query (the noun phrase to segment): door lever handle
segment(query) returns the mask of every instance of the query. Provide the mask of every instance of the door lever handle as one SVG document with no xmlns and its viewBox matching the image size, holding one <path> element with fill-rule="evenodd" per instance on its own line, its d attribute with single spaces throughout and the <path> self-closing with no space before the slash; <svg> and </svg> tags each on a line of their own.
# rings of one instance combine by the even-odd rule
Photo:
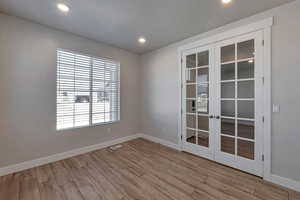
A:
<svg viewBox="0 0 300 200">
<path fill-rule="evenodd" d="M 217 116 L 214 118 L 219 119 L 220 119 L 220 116 Z"/>
<path fill-rule="evenodd" d="M 210 115 L 209 118 L 211 118 L 211 119 L 215 117 L 212 115 Z"/>
</svg>

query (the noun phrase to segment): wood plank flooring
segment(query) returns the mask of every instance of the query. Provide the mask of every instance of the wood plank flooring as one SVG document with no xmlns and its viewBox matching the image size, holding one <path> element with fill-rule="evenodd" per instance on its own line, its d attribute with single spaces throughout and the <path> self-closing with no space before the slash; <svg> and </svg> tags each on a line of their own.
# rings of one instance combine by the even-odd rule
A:
<svg viewBox="0 0 300 200">
<path fill-rule="evenodd" d="M 109 149 L 104 149 L 46 165 L 10 175 L 6 176 L 0 177 L 0 199 L 3 200 L 170 200 L 282 200 L 300 200 L 300 194 L 285 188 L 265 182 L 259 178 L 225 166 L 185 153 L 176 151 L 172 149 L 141 139 L 137 139 L 124 143 L 122 148 L 112 153 Z"/>
</svg>

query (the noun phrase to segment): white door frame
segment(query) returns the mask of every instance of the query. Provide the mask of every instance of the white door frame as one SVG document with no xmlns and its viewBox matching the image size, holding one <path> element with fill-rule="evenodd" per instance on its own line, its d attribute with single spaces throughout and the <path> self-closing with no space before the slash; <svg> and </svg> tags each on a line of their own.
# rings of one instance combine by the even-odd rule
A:
<svg viewBox="0 0 300 200">
<path fill-rule="evenodd" d="M 258 176 L 263 176 L 263 163 L 262 159 L 263 151 L 263 131 L 264 133 L 263 126 L 263 104 L 264 106 L 263 97 L 263 55 L 263 43 L 262 45 L 263 37 L 263 32 L 261 30 L 249 33 L 222 41 L 215 44 L 216 58 L 215 69 L 216 77 L 215 81 L 217 82 L 215 89 L 216 89 L 215 98 L 215 110 L 214 115 L 221 116 L 221 120 L 223 118 L 221 112 L 221 81 L 221 47 L 233 44 L 237 44 L 240 42 L 248 41 L 253 39 L 255 43 L 255 53 L 254 57 L 255 63 L 255 67 L 253 79 L 255 82 L 255 93 L 254 97 L 255 101 L 254 108 L 254 118 L 255 128 L 254 135 L 255 133 L 254 142 L 255 147 L 254 154 L 254 159 L 248 159 L 241 156 L 237 156 L 238 152 L 237 148 L 238 146 L 238 142 L 235 143 L 235 151 L 237 155 L 234 155 L 221 151 L 221 135 L 226 137 L 227 135 L 221 133 L 221 123 L 216 123 L 216 130 L 215 134 L 216 138 L 215 145 L 216 143 L 215 157 L 215 161 L 219 162 L 226 165 L 242 170 L 249 172 Z M 237 83 L 243 79 L 236 78 Z M 240 138 L 243 142 L 246 139 L 242 137 Z M 238 83 L 235 89 L 237 93 Z M 241 60 L 237 59 L 236 64 Z M 236 104 L 235 111 L 238 111 Z M 238 119 L 237 114 L 234 118 Z M 237 133 L 237 125 L 235 130 Z M 235 71 L 237 71 L 237 65 Z M 239 98 L 237 95 L 235 98 Z M 237 46 L 236 51 L 238 52 Z M 248 119 L 244 119 L 247 121 Z"/>
<path fill-rule="evenodd" d="M 209 115 L 213 112 L 213 95 L 209 95 L 209 112 L 207 113 L 209 121 L 209 131 L 208 129 L 209 137 L 209 145 L 208 147 L 204 147 L 200 145 L 188 143 L 186 142 L 187 146 L 182 144 L 186 141 L 186 129 L 182 129 L 182 132 L 181 149 L 203 157 L 209 159 L 213 159 L 214 153 L 213 145 L 211 143 L 213 141 L 213 135 L 212 133 L 214 132 L 211 119 L 209 119 Z M 209 53 L 209 60 L 208 65 L 209 75 L 209 79 L 208 83 L 209 87 L 209 94 L 211 94 L 213 90 L 212 82 L 213 78 L 213 77 L 210 76 L 215 73 L 213 73 L 214 68 L 213 67 L 214 63 L 212 59 L 213 56 L 210 54 L 214 54 L 214 49 L 211 44 L 207 46 L 203 46 L 199 48 L 192 49 L 183 52 L 183 61 L 182 68 L 186 73 L 187 68 L 183 65 L 186 65 L 186 57 L 187 55 L 196 54 L 200 52 L 208 51 Z M 186 101 L 182 101 L 182 109 L 183 113 L 186 113 Z M 186 84 L 184 84 L 182 88 L 183 94 L 185 94 L 186 90 Z M 182 116 L 181 115 L 184 124 L 186 121 L 186 115 Z M 201 115 L 196 112 L 195 116 Z M 197 81 L 197 77 L 196 80 L 196 85 L 198 84 Z M 197 90 L 197 85 L 196 87 L 196 92 Z M 196 119 L 196 124 L 198 123 Z M 197 108 L 197 104 L 196 102 L 196 106 Z M 198 67 L 197 64 L 196 67 Z M 186 124 L 183 125 L 186 126 Z M 195 128 L 198 129 L 198 127 Z"/>
<path fill-rule="evenodd" d="M 180 114 L 178 120 L 178 143 L 182 151 L 182 83 L 182 79 L 183 75 L 182 70 L 182 55 L 184 51 L 195 48 L 218 42 L 227 39 L 248 33 L 261 30 L 263 33 L 263 40 L 264 44 L 263 51 L 263 57 L 264 89 L 263 87 L 264 95 L 264 108 L 263 112 L 264 118 L 264 124 L 263 131 L 264 129 L 263 150 L 264 159 L 263 176 L 264 179 L 269 179 L 271 176 L 271 27 L 273 24 L 273 17 L 272 17 L 253 23 L 220 33 L 200 40 L 178 47 L 178 56 L 179 78 L 179 112 Z M 201 35 L 196 37 L 201 37 Z"/>
</svg>

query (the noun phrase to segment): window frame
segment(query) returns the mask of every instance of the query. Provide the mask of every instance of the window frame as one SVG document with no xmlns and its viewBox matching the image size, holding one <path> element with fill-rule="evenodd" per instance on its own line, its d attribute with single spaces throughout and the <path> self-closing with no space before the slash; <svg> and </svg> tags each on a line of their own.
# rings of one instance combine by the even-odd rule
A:
<svg viewBox="0 0 300 200">
<path fill-rule="evenodd" d="M 56 90 L 56 100 L 55 98 L 56 104 L 56 114 L 55 127 L 56 131 L 60 132 L 61 131 L 73 130 L 78 129 L 90 127 L 94 127 L 104 125 L 119 123 L 121 120 L 121 84 L 120 86 L 121 80 L 120 72 L 121 70 L 121 66 L 120 61 L 113 60 L 108 58 L 96 56 L 89 54 L 83 53 L 76 51 L 68 50 L 61 48 L 57 48 L 56 51 Z M 93 83 L 93 66 L 91 63 L 90 70 L 90 77 L 89 102 L 89 108 L 90 106 L 89 113 L 89 125 L 77 126 L 75 126 L 67 128 L 62 128 L 58 129 L 57 124 L 57 113 L 58 105 L 57 101 L 58 97 L 58 91 L 57 84 L 59 79 L 58 74 L 58 52 L 61 51 L 78 55 L 90 57 L 91 61 L 94 59 L 98 59 L 116 64 L 118 68 L 118 81 L 115 82 L 118 82 L 118 112 L 117 110 L 118 115 L 117 120 L 106 122 L 93 123 L 92 120 L 93 113 L 92 109 L 93 105 L 93 96 L 92 98 L 93 92 L 93 87 L 92 89 Z"/>
</svg>

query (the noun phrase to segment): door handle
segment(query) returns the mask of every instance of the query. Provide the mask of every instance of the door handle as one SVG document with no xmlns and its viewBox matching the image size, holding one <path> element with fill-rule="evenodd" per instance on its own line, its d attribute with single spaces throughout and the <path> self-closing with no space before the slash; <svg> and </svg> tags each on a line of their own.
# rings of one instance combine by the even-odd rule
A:
<svg viewBox="0 0 300 200">
<path fill-rule="evenodd" d="M 193 112 L 196 111 L 196 103 L 194 99 L 192 102 L 192 110 Z"/>
<path fill-rule="evenodd" d="M 212 115 L 210 115 L 209 118 L 211 118 L 211 119 L 215 117 Z"/>
<path fill-rule="evenodd" d="M 217 116 L 214 118 L 219 119 L 220 119 L 220 116 Z"/>
</svg>

